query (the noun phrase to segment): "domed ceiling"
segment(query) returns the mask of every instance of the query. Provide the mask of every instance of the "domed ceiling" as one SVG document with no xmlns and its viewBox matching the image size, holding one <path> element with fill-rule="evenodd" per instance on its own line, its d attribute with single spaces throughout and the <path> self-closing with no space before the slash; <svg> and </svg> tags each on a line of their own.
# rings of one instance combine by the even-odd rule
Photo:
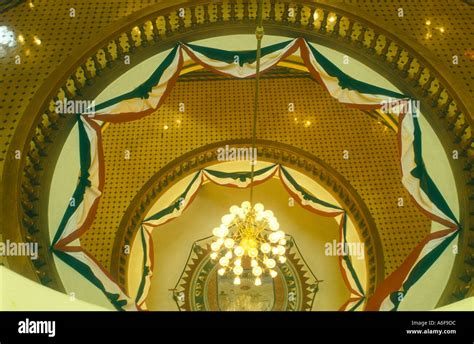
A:
<svg viewBox="0 0 474 344">
<path fill-rule="evenodd" d="M 400 206 L 400 199 L 411 199 L 400 181 L 396 133 L 389 124 L 370 112 L 347 108 L 335 100 L 307 73 L 294 63 L 289 63 L 290 68 L 281 66 L 262 76 L 261 85 L 260 110 L 257 131 L 258 139 L 283 143 L 314 155 L 340 173 L 367 208 L 377 232 L 377 242 L 384 254 L 382 270 L 386 277 L 399 266 L 407 255 L 431 230 L 431 222 L 409 201 Z M 191 71 L 181 76 L 164 104 L 151 115 L 132 122 L 108 124 L 103 127 L 103 142 L 105 162 L 105 187 L 96 217 L 90 228 L 81 238 L 81 244 L 108 272 L 117 270 L 117 230 L 123 221 L 121 217 L 142 188 L 153 176 L 170 162 L 193 150 L 212 143 L 250 138 L 251 132 L 250 114 L 253 107 L 254 80 L 233 80 L 200 70 L 195 71 Z M 153 278 L 155 282 L 149 297 L 152 309 L 175 309 L 176 303 L 170 291 L 180 279 L 176 275 L 194 264 L 183 259 L 189 252 L 193 242 L 204 238 L 213 225 L 199 226 L 200 235 L 193 235 L 178 251 L 181 259 L 174 260 L 173 268 L 167 266 L 164 273 L 155 273 Z M 334 287 L 334 296 L 321 298 L 318 304 L 318 293 L 315 298 L 316 309 L 336 309 L 344 294 Z M 184 228 L 192 227 L 190 223 L 177 229 L 158 231 L 156 241 L 165 247 L 172 247 L 173 234 L 167 239 L 165 233 L 177 233 Z M 304 259 L 311 260 L 316 256 L 315 250 L 304 254 Z M 332 270 L 332 277 L 320 277 L 326 281 L 336 278 L 337 270 Z M 216 191 L 216 199 L 231 197 Z M 163 277 L 168 282 L 159 283 Z"/>
<path fill-rule="evenodd" d="M 82 19 L 72 23 L 60 15 L 68 12 L 70 3 L 54 2 L 35 7 L 32 3 L 10 8 L 11 0 L 2 9 L 4 41 L 0 48 L 0 63 L 4 69 L 4 97 L 0 101 L 5 113 L 0 141 L 4 148 L 0 155 L 0 169 L 4 178 L 2 190 L 9 190 L 19 205 L 11 209 L 14 221 L 0 235 L 32 241 L 39 240 L 52 242 L 77 185 L 88 181 L 80 166 L 78 127 L 47 108 L 48 102 L 64 96 L 79 96 L 94 81 L 99 81 L 93 93 L 109 84 L 96 100 L 98 104 L 128 90 L 150 75 L 167 52 L 155 53 L 171 46 L 172 40 L 197 25 L 239 21 L 253 24 L 256 6 L 251 2 L 239 3 L 238 11 L 230 4 L 194 5 L 192 15 L 183 20 L 174 12 L 166 16 L 161 13 L 114 38 L 97 51 L 91 52 L 80 63 L 69 53 L 77 43 L 93 38 L 99 30 L 115 20 L 147 6 L 139 2 L 120 0 L 111 16 L 96 15 L 108 11 L 108 4 L 72 1 Z M 298 58 L 288 58 L 262 77 L 258 126 L 259 154 L 266 157 L 268 163 L 287 164 L 300 171 L 306 170 L 310 178 L 335 195 L 339 205 L 347 211 L 362 242 L 370 244 L 364 266 L 359 268 L 370 297 L 376 284 L 402 267 L 407 258 L 429 235 L 440 231 L 440 226 L 420 211 L 401 182 L 398 134 L 393 119 L 378 116 L 376 112 L 351 109 L 331 98 Z M 255 80 L 217 76 L 187 61 L 175 87 L 161 106 L 147 117 L 125 123 L 106 123 L 101 127 L 105 183 L 94 216 L 72 243 L 82 247 L 104 276 L 109 276 L 133 298 L 142 271 L 136 250 L 140 216 L 149 211 L 148 207 L 174 186 L 183 171 L 175 167 L 195 153 L 195 161 L 201 169 L 215 163 L 209 156 L 209 145 L 250 141 Z M 436 119 L 421 116 L 419 120 L 423 132 L 424 162 L 412 173 L 422 175 L 425 164 L 459 222 L 469 221 L 470 175 L 465 190 L 456 189 L 452 167 L 469 174 L 472 167 L 472 137 L 469 114 L 463 106 L 471 101 L 451 97 L 472 93 L 471 69 L 472 52 L 466 46 L 466 4 L 460 1 L 449 5 L 429 0 L 423 10 L 431 18 L 422 18 L 420 7 L 408 1 L 401 1 L 408 24 L 399 29 L 406 37 L 407 48 L 375 25 L 361 26 L 359 17 L 340 13 L 337 5 L 330 11 L 307 4 L 297 5 L 297 17 L 288 18 L 285 9 L 294 10 L 290 4 L 265 1 L 267 21 L 289 28 L 288 35 L 301 30 L 322 44 L 346 45 L 348 51 L 364 50 L 367 63 L 380 58 L 388 72 L 390 62 L 399 88 L 401 75 L 412 83 Z M 154 232 L 156 266 L 147 303 L 150 309 L 197 309 L 199 302 L 188 303 L 202 272 L 207 272 L 208 293 L 204 309 L 249 309 L 245 299 L 255 291 L 251 286 L 239 302 L 219 299 L 219 285 L 229 294 L 237 292 L 211 270 L 205 269 L 209 247 L 206 237 L 219 218 L 231 204 L 238 204 L 246 190 L 222 190 L 210 184 L 205 186 L 188 212 Z M 348 296 L 332 260 L 321 254 L 321 244 L 335 239 L 324 231 L 309 231 L 311 227 L 331 228 L 330 218 L 312 218 L 297 206 L 289 213 L 274 179 L 256 189 L 265 205 L 273 204 L 295 245 L 287 248 L 294 258 L 287 267 L 298 285 L 298 309 L 335 309 Z M 43 247 L 40 261 L 17 260 L 21 271 L 54 288 L 77 294 L 79 298 L 111 308 L 109 300 L 72 269 Z M 318 45 L 318 50 L 354 77 L 400 93 L 390 82 L 351 57 L 349 66 L 344 66 L 348 56 Z M 441 268 L 428 273 L 415 289 L 419 294 L 427 284 L 445 286 L 457 251 L 457 237 L 442 258 Z M 260 296 L 261 308 L 290 309 L 288 280 L 282 279 Z M 247 35 L 232 35 L 205 40 L 197 43 L 232 50 L 254 49 L 255 39 Z M 394 3 L 378 6 L 364 2 L 346 1 L 373 15 L 398 26 L 400 18 L 392 15 L 400 8 Z M 441 287 L 422 298 L 407 298 L 406 309 L 432 309 L 440 298 Z M 468 269 L 459 279 L 449 298 L 461 299 L 471 287 L 471 273 Z M 413 55 L 411 37 L 441 60 L 439 64 L 426 54 L 427 64 L 417 54 Z M 125 51 L 140 61 L 155 55 L 139 65 L 113 67 Z M 51 75 L 59 62 L 72 60 L 71 75 Z M 37 19 L 47 14 L 62 18 L 47 26 Z M 280 42 L 288 38 L 265 35 L 264 45 Z M 17 146 L 25 149 L 19 163 L 12 158 Z M 460 81 L 444 80 L 446 66 Z M 328 174 L 312 168 L 315 161 L 324 163 Z M 145 192 L 158 178 L 161 185 L 150 193 Z M 185 240 L 177 243 L 170 233 L 179 233 Z M 446 131 L 441 122 L 454 134 L 438 139 Z M 466 199 L 465 203 L 458 203 L 458 192 Z M 184 245 L 172 253 L 169 248 L 179 244 Z M 214 215 L 201 210 L 218 209 Z M 465 249 L 470 240 L 460 241 Z M 453 41 L 458 50 L 453 57 Z M 8 214 L 8 204 L 1 209 Z M 460 219 L 461 210 L 468 215 Z M 173 264 L 165 265 L 170 256 Z"/>
</svg>

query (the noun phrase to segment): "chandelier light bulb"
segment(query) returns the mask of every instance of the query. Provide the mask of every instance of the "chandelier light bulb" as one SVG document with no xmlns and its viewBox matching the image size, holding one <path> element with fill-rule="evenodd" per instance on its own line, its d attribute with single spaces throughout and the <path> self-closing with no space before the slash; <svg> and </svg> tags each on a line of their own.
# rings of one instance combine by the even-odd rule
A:
<svg viewBox="0 0 474 344">
<path fill-rule="evenodd" d="M 234 261 L 234 265 L 237 266 L 241 266 L 242 261 L 240 260 L 242 259 L 237 259 Z"/>
<path fill-rule="evenodd" d="M 254 259 L 252 259 L 251 262 L 251 267 L 255 267 L 258 266 L 258 262 Z"/>
<path fill-rule="evenodd" d="M 255 204 L 254 208 L 257 213 L 260 213 L 264 211 L 264 207 L 263 204 L 259 203 L 258 203 L 256 204 Z"/>
<path fill-rule="evenodd" d="M 253 275 L 258 277 L 259 276 L 261 275 L 263 271 L 261 267 L 257 266 L 255 267 L 254 267 L 252 271 Z"/>
<path fill-rule="evenodd" d="M 266 267 L 267 267 L 271 269 L 275 267 L 276 265 L 276 263 L 274 259 L 267 259 L 265 263 Z"/>
<path fill-rule="evenodd" d="M 255 248 L 253 247 L 248 250 L 248 255 L 252 258 L 254 258 L 258 256 L 258 250 Z"/>
<path fill-rule="evenodd" d="M 246 211 L 248 211 L 251 207 L 251 205 L 249 201 L 244 201 L 243 203 L 242 201 L 241 207 Z"/>
<path fill-rule="evenodd" d="M 232 214 L 226 214 L 228 215 L 224 215 L 221 220 L 224 225 L 229 225 L 232 221 L 234 217 Z"/>
<path fill-rule="evenodd" d="M 234 250 L 234 254 L 238 257 L 240 257 L 244 255 L 245 251 L 242 246 L 236 246 Z"/>
<path fill-rule="evenodd" d="M 240 266 L 235 266 L 233 269 L 234 274 L 237 275 L 241 275 L 243 272 L 243 268 Z"/>
<path fill-rule="evenodd" d="M 279 223 L 275 221 L 271 221 L 270 223 L 269 221 L 269 226 L 272 231 L 278 231 L 279 227 Z"/>
<path fill-rule="evenodd" d="M 211 259 L 213 260 L 217 259 L 218 255 L 217 252 L 212 252 L 210 256 Z"/>
<path fill-rule="evenodd" d="M 265 209 L 264 214 L 267 219 L 273 218 L 273 216 L 274 216 L 272 211 L 270 210 L 266 210 Z"/>
<path fill-rule="evenodd" d="M 233 280 L 234 285 L 240 285 L 241 283 L 240 276 L 239 278 L 238 276 L 234 278 L 234 282 Z"/>
<path fill-rule="evenodd" d="M 282 256 L 278 257 L 279 262 L 282 264 L 284 264 L 286 261 L 286 257 L 285 256 Z"/>
<path fill-rule="evenodd" d="M 232 252 L 230 251 L 228 251 L 225 255 L 226 258 L 230 260 L 231 258 L 232 260 Z"/>
<path fill-rule="evenodd" d="M 278 232 L 274 232 L 270 234 L 269 237 L 268 237 L 271 243 L 275 243 L 279 241 L 279 235 L 276 233 Z"/>
<path fill-rule="evenodd" d="M 282 239 L 279 241 L 279 245 L 283 245 L 282 246 L 286 245 L 287 242 L 286 239 Z"/>
<path fill-rule="evenodd" d="M 276 271 L 274 270 L 270 270 L 270 275 L 273 279 L 274 278 L 278 275 Z"/>
<path fill-rule="evenodd" d="M 260 248 L 262 252 L 266 254 L 267 253 L 269 253 L 271 249 L 271 245 L 267 243 L 263 243 Z"/>
<path fill-rule="evenodd" d="M 234 240 L 230 238 L 226 238 L 228 239 L 225 239 L 224 244 L 225 247 L 229 249 L 233 248 L 234 244 Z"/>
<path fill-rule="evenodd" d="M 285 254 L 286 250 L 284 246 L 280 245 L 278 246 L 277 247 L 277 254 L 281 256 L 284 254 Z"/>
<path fill-rule="evenodd" d="M 220 257 L 219 264 L 224 267 L 228 265 L 229 263 L 229 259 L 226 257 L 222 257 L 221 259 Z"/>
<path fill-rule="evenodd" d="M 214 251 L 214 252 L 219 250 L 220 248 L 220 244 L 219 246 L 218 242 L 213 242 L 211 245 L 211 250 Z"/>
<path fill-rule="evenodd" d="M 231 214 L 237 215 L 239 213 L 240 209 L 238 206 L 234 205 L 232 206 L 231 206 L 229 210 Z"/>
<path fill-rule="evenodd" d="M 222 276 L 225 274 L 226 270 L 224 268 L 220 268 L 218 271 L 218 273 L 221 277 Z"/>
<path fill-rule="evenodd" d="M 261 280 L 258 276 L 255 280 L 254 284 L 257 286 L 259 286 L 263 283 L 261 283 Z"/>
<path fill-rule="evenodd" d="M 221 227 L 214 228 L 213 233 L 213 235 L 220 238 L 224 238 L 228 233 L 228 228 L 223 225 L 221 225 Z"/>
</svg>

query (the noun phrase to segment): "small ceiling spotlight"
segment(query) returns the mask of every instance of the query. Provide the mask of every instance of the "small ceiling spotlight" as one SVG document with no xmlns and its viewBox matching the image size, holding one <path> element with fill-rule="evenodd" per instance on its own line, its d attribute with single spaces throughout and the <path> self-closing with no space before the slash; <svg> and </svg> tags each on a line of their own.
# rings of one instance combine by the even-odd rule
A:
<svg viewBox="0 0 474 344">
<path fill-rule="evenodd" d="M 42 42 L 37 36 L 34 36 L 33 39 L 34 43 L 39 46 L 40 44 L 41 46 Z"/>
</svg>

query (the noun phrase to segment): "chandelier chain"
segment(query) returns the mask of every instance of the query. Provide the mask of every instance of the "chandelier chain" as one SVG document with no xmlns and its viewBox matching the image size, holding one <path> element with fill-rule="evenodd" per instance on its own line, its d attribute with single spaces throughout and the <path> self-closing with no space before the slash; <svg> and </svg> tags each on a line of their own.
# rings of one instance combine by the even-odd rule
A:
<svg viewBox="0 0 474 344">
<path fill-rule="evenodd" d="M 256 61 L 255 86 L 254 111 L 253 115 L 252 136 L 252 148 L 251 152 L 255 152 L 256 144 L 256 131 L 258 110 L 258 106 L 260 74 L 261 47 L 261 42 L 264 34 L 263 25 L 263 0 L 258 1 L 257 17 L 256 40 L 257 38 Z M 251 170 L 250 199 L 250 203 L 253 204 L 253 192 L 254 178 L 256 161 L 256 157 L 254 154 L 251 163 Z"/>
</svg>

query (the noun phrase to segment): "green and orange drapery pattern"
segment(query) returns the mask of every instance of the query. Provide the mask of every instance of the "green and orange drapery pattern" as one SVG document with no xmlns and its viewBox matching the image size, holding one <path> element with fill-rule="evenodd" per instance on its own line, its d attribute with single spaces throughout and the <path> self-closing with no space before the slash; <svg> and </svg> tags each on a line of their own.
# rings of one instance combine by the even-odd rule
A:
<svg viewBox="0 0 474 344">
<path fill-rule="evenodd" d="M 94 217 L 103 188 L 104 170 L 100 125 L 104 122 L 119 122 L 132 121 L 151 114 L 163 103 L 178 78 L 185 59 L 190 59 L 213 72 L 238 78 L 254 77 L 256 64 L 256 51 L 228 51 L 182 43 L 178 43 L 147 80 L 133 90 L 96 106 L 95 116 L 83 115 L 77 116 L 80 136 L 81 176 L 73 196 L 76 201 L 66 211 L 52 243 L 52 249 L 55 254 L 72 266 L 107 294 L 118 309 L 138 309 L 135 301 L 125 294 L 92 257 L 81 248 L 79 238 L 89 227 Z M 461 227 L 448 205 L 429 175 L 423 162 L 421 142 L 421 132 L 416 113 L 408 112 L 406 107 L 399 107 L 395 114 L 398 119 L 398 131 L 402 182 L 421 211 L 432 220 L 446 226 L 445 230 L 435 232 L 427 236 L 407 258 L 404 263 L 381 284 L 368 302 L 367 309 L 376 310 L 397 310 L 401 295 L 405 295 L 413 284 L 429 269 L 458 234 Z M 353 79 L 342 71 L 319 52 L 316 48 L 303 38 L 291 40 L 262 48 L 261 73 L 265 72 L 290 55 L 299 54 L 311 74 L 334 98 L 348 106 L 365 109 L 380 109 L 388 102 L 410 102 L 410 97 Z"/>
</svg>

